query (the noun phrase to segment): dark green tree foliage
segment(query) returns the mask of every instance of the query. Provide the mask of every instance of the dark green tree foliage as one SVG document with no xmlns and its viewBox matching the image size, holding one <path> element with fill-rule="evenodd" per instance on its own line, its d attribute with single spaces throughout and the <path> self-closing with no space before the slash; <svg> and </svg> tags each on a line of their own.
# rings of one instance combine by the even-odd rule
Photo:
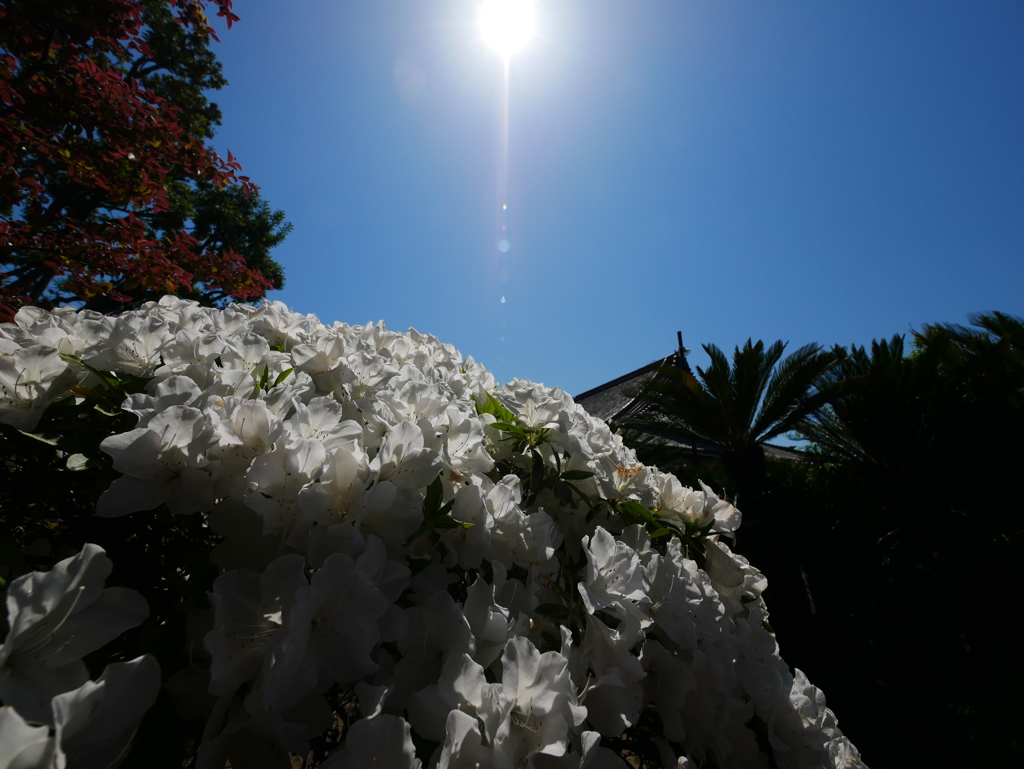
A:
<svg viewBox="0 0 1024 769">
<path fill-rule="evenodd" d="M 229 251 L 239 254 L 246 264 L 271 282 L 274 289 L 283 288 L 285 279 L 281 265 L 271 258 L 271 250 L 284 240 L 292 228 L 283 211 L 273 209 L 256 193 L 247 194 L 240 186 L 221 187 L 206 181 L 199 181 L 191 185 L 183 184 L 171 185 L 169 189 L 171 204 L 167 212 L 154 216 L 153 228 L 163 231 L 188 230 L 203 253 L 221 253 Z M 234 297 L 226 290 L 214 291 L 201 287 L 178 291 L 178 296 L 197 300 L 205 304 L 219 304 Z"/>
<path fill-rule="evenodd" d="M 1024 669 L 1006 618 L 1006 598 L 1020 593 L 1024 508 L 1017 481 L 1024 457 L 1021 435 L 1024 428 L 1024 323 L 1001 312 L 972 317 L 973 329 L 950 325 L 924 326 L 908 349 L 902 336 L 851 349 L 841 365 L 827 375 L 834 397 L 800 424 L 798 434 L 811 441 L 815 461 L 780 469 L 776 482 L 802 513 L 802 524 L 817 544 L 818 562 L 807 565 L 818 613 L 801 643 L 811 671 L 820 670 L 825 688 L 872 767 L 919 765 L 944 766 L 1011 766 L 1024 760 L 1018 725 L 1024 713 L 1015 694 L 1024 683 Z M 878 703 L 886 703 L 888 722 L 899 727 L 884 729 L 877 725 Z M 842 668 L 819 650 L 846 660 Z"/>
<path fill-rule="evenodd" d="M 252 300 L 283 284 L 282 270 L 269 253 L 290 231 L 282 212 L 271 210 L 230 152 L 225 161 L 206 146 L 222 115 L 205 94 L 227 84 L 209 44 L 215 36 L 204 11 L 209 0 L 83 0 L 73 3 L 50 0 L 0 0 L 0 236 L 0 298 L 8 315 L 23 304 L 50 306 L 72 301 L 105 312 L 125 309 L 170 292 L 215 305 L 231 299 Z M 213 0 L 219 15 L 233 23 L 230 0 Z"/>
<path fill-rule="evenodd" d="M 271 258 L 270 252 L 286 238 L 292 228 L 283 211 L 273 210 L 259 194 L 240 185 L 221 186 L 206 180 L 174 179 L 167 184 L 170 202 L 166 211 L 154 214 L 152 224 L 154 231 L 189 230 L 201 251 L 218 253 L 230 250 L 240 255 L 248 267 L 257 271 L 272 282 L 274 290 L 284 288 L 284 274 L 280 265 Z M 143 0 L 146 20 L 150 30 L 145 37 L 151 52 L 151 58 L 141 57 L 133 62 L 131 74 L 139 78 L 157 94 L 179 108 L 178 119 L 187 133 L 211 140 L 222 116 L 218 105 L 207 98 L 206 92 L 220 89 L 228 84 L 206 36 L 188 33 L 174 18 L 165 0 Z M 224 291 L 208 296 L 200 289 L 178 295 L 216 304 L 231 297 Z"/>
<path fill-rule="evenodd" d="M 1015 766 L 1024 762 L 1024 744 L 1019 736 L 1024 711 L 1016 694 L 1024 685 L 1024 670 L 1007 610 L 1024 586 L 1018 568 L 1024 557 L 1024 501 L 1017 482 L 1024 458 L 1024 321 L 996 312 L 971 317 L 971 327 L 945 324 L 926 325 L 908 345 L 902 336 L 827 352 L 805 347 L 770 375 L 781 355 L 780 345 L 750 344 L 736 351 L 731 368 L 721 351 L 706 347 L 713 364 L 695 378 L 680 371 L 663 371 L 645 394 L 660 415 L 649 420 L 659 436 L 675 437 L 685 444 L 690 432 L 722 448 L 721 458 L 694 467 L 677 448 L 675 465 L 692 484 L 698 478 L 730 490 L 745 515 L 736 548 L 766 573 L 771 621 L 790 662 L 819 682 L 872 769 L 912 766 Z M 748 448 L 787 432 L 809 442 L 801 462 L 766 458 Z M 643 460 L 672 465 L 671 451 L 659 437 L 632 435 Z"/>
</svg>

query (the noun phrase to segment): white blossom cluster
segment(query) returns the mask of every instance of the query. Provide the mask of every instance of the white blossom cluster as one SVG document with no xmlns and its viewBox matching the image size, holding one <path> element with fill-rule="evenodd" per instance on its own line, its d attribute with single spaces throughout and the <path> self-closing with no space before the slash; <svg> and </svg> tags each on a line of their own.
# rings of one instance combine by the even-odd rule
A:
<svg viewBox="0 0 1024 769">
<path fill-rule="evenodd" d="M 31 432 L 50 403 L 79 395 L 94 383 L 97 370 L 146 378 L 145 391 L 128 398 L 121 408 L 138 416 L 137 427 L 105 439 L 101 447 L 121 475 L 98 500 L 97 516 L 123 516 L 165 505 L 175 514 L 201 514 L 222 541 L 211 554 L 221 574 L 213 584 L 207 630 L 186 671 L 164 685 L 212 696 L 197 766 L 288 767 L 288 751 L 304 756 L 310 740 L 337 723 L 324 695 L 340 687 L 358 697 L 359 713 L 324 768 L 603 769 L 628 766 L 612 746 L 646 717 L 659 725 L 653 741 L 666 767 L 863 767 L 818 690 L 784 663 L 766 621 L 763 576 L 724 542 L 740 524 L 740 512 L 708 490 L 684 488 L 675 477 L 641 465 L 603 421 L 591 417 L 564 392 L 518 379 L 499 389 L 485 368 L 429 335 L 391 332 L 382 325 L 327 325 L 275 303 L 215 310 L 167 297 L 116 318 L 87 311 L 23 309 L 0 329 L 0 422 Z M 159 665 L 149 656 L 112 666 L 91 682 L 81 658 L 147 617 L 148 608 L 137 592 L 103 585 L 111 566 L 100 548 L 91 545 L 49 571 L 19 577 L 6 593 L 9 628 L 0 656 L 0 767 L 117 766 L 161 685 Z"/>
</svg>

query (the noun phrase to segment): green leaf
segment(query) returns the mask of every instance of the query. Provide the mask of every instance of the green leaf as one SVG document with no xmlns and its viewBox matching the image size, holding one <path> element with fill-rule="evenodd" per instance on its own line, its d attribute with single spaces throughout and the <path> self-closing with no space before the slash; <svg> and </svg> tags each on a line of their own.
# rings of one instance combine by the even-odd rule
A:
<svg viewBox="0 0 1024 769">
<path fill-rule="evenodd" d="M 116 375 L 96 368 L 84 362 L 80 357 L 64 353 L 59 353 L 60 357 L 67 362 L 73 363 L 82 367 L 101 378 L 107 385 L 113 389 L 120 389 L 121 384 Z"/>
<path fill-rule="evenodd" d="M 427 486 L 423 507 L 424 517 L 428 522 L 438 517 L 443 496 L 443 486 L 440 474 Z"/>
<path fill-rule="evenodd" d="M 403 544 L 404 548 L 410 545 L 421 536 L 432 531 L 433 527 L 431 523 L 425 521 L 420 526 Z"/>
<path fill-rule="evenodd" d="M 482 405 L 475 400 L 477 413 L 480 415 L 487 414 L 492 414 L 497 420 L 507 422 L 514 422 L 516 417 L 491 394 L 487 392 L 486 397 L 486 402 Z"/>
<path fill-rule="evenodd" d="M 473 527 L 473 523 L 456 519 L 449 516 L 443 516 L 432 521 L 431 524 L 435 529 L 453 529 L 461 527 L 465 530 Z"/>
<path fill-rule="evenodd" d="M 539 604 L 535 609 L 535 613 L 540 616 L 568 616 L 569 610 L 561 604 L 553 603 Z"/>
<path fill-rule="evenodd" d="M 551 633 L 546 631 L 541 631 L 541 637 L 554 649 L 559 650 L 561 647 L 561 640 Z"/>
<path fill-rule="evenodd" d="M 573 596 L 564 589 L 554 580 L 548 580 L 545 586 L 554 591 L 561 599 L 567 603 L 571 603 Z"/>
<path fill-rule="evenodd" d="M 593 472 L 578 470 L 569 470 L 561 474 L 561 479 L 568 481 L 583 480 L 594 476 Z"/>
<path fill-rule="evenodd" d="M 64 436 L 58 433 L 34 433 L 18 430 L 21 434 L 33 439 L 52 446 L 58 446 L 61 440 Z"/>
<path fill-rule="evenodd" d="M 659 528 L 650 532 L 651 539 L 654 539 L 669 535 L 672 532 L 666 528 Z"/>
<path fill-rule="evenodd" d="M 555 480 L 553 487 L 553 491 L 556 498 L 561 502 L 565 504 L 571 503 L 573 498 L 572 488 L 569 484 L 559 480 Z"/>
<path fill-rule="evenodd" d="M 454 499 L 453 499 L 441 507 L 437 514 L 439 518 L 445 516 L 450 513 L 453 508 L 454 503 Z"/>
<path fill-rule="evenodd" d="M 535 450 L 530 453 L 532 453 L 531 484 L 531 488 L 536 491 L 539 491 L 545 475 L 545 466 L 543 458 L 539 452 Z"/>
<path fill-rule="evenodd" d="M 295 370 L 294 366 L 285 370 L 278 375 L 273 383 L 273 387 L 277 386 L 286 380 L 291 373 Z"/>
<path fill-rule="evenodd" d="M 85 470 L 102 465 L 102 460 L 96 457 L 90 457 L 84 454 L 78 453 L 70 455 L 67 459 L 66 464 L 67 469 L 71 471 L 80 471 Z"/>
</svg>

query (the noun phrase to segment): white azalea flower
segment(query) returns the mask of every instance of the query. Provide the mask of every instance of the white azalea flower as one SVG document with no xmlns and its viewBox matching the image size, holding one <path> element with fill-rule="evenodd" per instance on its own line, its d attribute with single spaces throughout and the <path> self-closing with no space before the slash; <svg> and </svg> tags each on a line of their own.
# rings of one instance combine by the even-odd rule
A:
<svg viewBox="0 0 1024 769">
<path fill-rule="evenodd" d="M 385 713 L 357 721 L 350 727 L 342 747 L 321 764 L 322 769 L 411 769 L 421 769 L 422 763 L 416 756 L 409 724 L 402 718 Z"/>
<path fill-rule="evenodd" d="M 359 569 L 350 557 L 335 553 L 326 559 L 322 568 L 314 574 L 310 584 L 297 588 L 294 601 L 285 613 L 283 626 L 264 647 L 263 700 L 268 711 L 281 711 L 299 702 L 317 688 L 322 675 L 335 682 L 353 683 L 374 672 L 378 666 L 369 656 L 379 638 L 378 620 L 387 612 L 388 602 L 371 577 Z"/>
<path fill-rule="evenodd" d="M 500 654 L 508 639 L 508 635 L 514 624 L 508 608 L 498 605 L 496 595 L 500 594 L 505 582 L 506 575 L 503 567 L 499 563 L 493 565 L 494 573 L 494 582 L 489 585 L 480 577 L 467 589 L 467 597 L 463 610 L 476 642 L 476 649 L 473 655 L 474 660 L 483 667 L 488 667 Z"/>
<path fill-rule="evenodd" d="M 445 724 L 445 738 L 437 765 L 438 769 L 516 769 L 512 758 L 502 751 L 486 743 L 479 719 L 458 709 L 449 712 Z"/>
<path fill-rule="evenodd" d="M 689 579 L 689 572 L 669 558 L 654 553 L 644 571 L 648 586 L 647 593 L 651 603 L 649 611 L 657 630 L 681 649 L 695 648 L 697 636 L 695 618 L 704 598 L 698 586 Z"/>
<path fill-rule="evenodd" d="M 268 378 L 272 381 L 280 374 L 289 367 L 290 358 L 287 354 L 271 350 L 268 340 L 254 333 L 246 333 L 238 337 L 232 338 L 219 356 L 223 368 L 245 371 L 258 379 L 264 371 L 268 371 Z"/>
<path fill-rule="evenodd" d="M 197 328 L 185 328 L 177 331 L 171 339 L 160 349 L 160 357 L 163 364 L 154 371 L 155 378 L 161 379 L 173 373 L 184 373 L 190 366 L 201 365 L 206 361 L 216 359 L 226 348 L 227 344 L 209 329 Z"/>
<path fill-rule="evenodd" d="M 596 611 L 602 610 L 623 614 L 635 611 L 633 602 L 647 600 L 643 587 L 643 575 L 636 553 L 626 545 L 618 541 L 603 528 L 598 527 L 592 537 L 583 537 L 583 549 L 587 559 L 587 565 L 584 578 L 578 586 L 588 612 L 592 614 Z"/>
<path fill-rule="evenodd" d="M 306 484 L 298 494 L 299 505 L 306 517 L 321 525 L 341 523 L 355 517 L 361 512 L 364 492 L 370 481 L 371 474 L 368 459 L 358 446 L 353 446 L 354 451 L 343 447 L 336 448 L 326 461 L 324 471 L 316 483 Z"/>
<path fill-rule="evenodd" d="M 462 486 L 455 494 L 451 515 L 453 519 L 470 524 L 468 529 L 460 527 L 447 530 L 441 536 L 442 542 L 456 554 L 459 566 L 465 569 L 474 569 L 479 568 L 483 557 L 489 548 L 493 521 L 488 512 L 483 492 L 476 486 Z"/>
<path fill-rule="evenodd" d="M 521 483 L 518 477 L 510 474 L 505 476 L 488 490 L 485 495 L 485 501 L 490 520 L 493 521 L 488 556 L 490 560 L 499 562 L 507 568 L 511 568 L 517 557 L 522 558 L 525 549 L 527 556 L 537 553 L 528 546 L 537 540 L 531 537 L 521 536 L 525 520 L 525 516 L 520 506 L 522 499 Z M 546 548 L 548 543 L 541 544 L 546 558 Z"/>
<path fill-rule="evenodd" d="M 380 449 L 370 465 L 379 481 L 389 481 L 399 488 L 422 488 L 429 484 L 438 474 L 442 466 L 442 462 L 437 452 L 425 447 L 423 432 L 418 425 L 410 421 L 403 421 L 394 426 L 387 434 Z"/>
<path fill-rule="evenodd" d="M 295 345 L 290 349 L 293 365 L 298 369 L 310 375 L 320 390 L 331 392 L 336 384 L 340 384 L 341 380 L 326 376 L 338 370 L 339 365 L 343 365 L 345 357 L 352 352 L 352 341 L 340 334 L 324 334 L 309 343 Z"/>
<path fill-rule="evenodd" d="M 398 489 L 389 480 L 377 483 L 363 495 L 362 509 L 359 513 L 356 522 L 359 532 L 364 536 L 374 535 L 383 541 L 391 554 L 404 558 L 403 543 L 423 524 L 422 499 L 416 489 Z"/>
<path fill-rule="evenodd" d="M 562 755 L 566 750 L 569 730 L 581 725 L 586 717 L 587 709 L 577 704 L 577 697 L 567 668 L 568 662 L 558 651 L 540 653 L 527 638 L 517 637 L 507 642 L 502 660 L 502 699 L 509 705 L 508 718 L 501 726 L 496 742 L 518 760 L 534 752 Z"/>
<path fill-rule="evenodd" d="M 418 423 L 420 419 L 425 419 L 434 427 L 448 427 L 447 409 L 453 397 L 452 393 L 443 384 L 420 381 L 411 381 L 406 383 L 399 390 L 382 392 L 374 405 L 383 408 L 388 415 L 387 422 L 393 425 L 403 421 Z"/>
<path fill-rule="evenodd" d="M 327 454 L 319 441 L 308 439 L 297 439 L 288 447 L 255 457 L 246 474 L 247 486 L 245 505 L 259 513 L 263 520 L 265 533 L 277 533 L 287 542 L 296 548 L 305 549 L 312 522 L 303 515 L 299 502 L 300 491 L 320 473 Z"/>
<path fill-rule="evenodd" d="M 353 420 L 345 420 L 343 414 L 343 406 L 332 398 L 324 396 L 319 396 L 311 399 L 307 405 L 301 402 L 295 404 L 295 412 L 288 420 L 289 438 L 298 437 L 317 440 L 323 444 L 326 451 L 330 452 L 342 447 L 354 452 L 359 449 L 363 432 L 361 425 Z"/>
<path fill-rule="evenodd" d="M 513 548 L 516 563 L 527 568 L 542 569 L 551 564 L 556 550 L 562 542 L 563 536 L 556 523 L 542 508 L 541 509 L 521 518 Z"/>
<path fill-rule="evenodd" d="M 610 500 L 621 499 L 636 499 L 647 505 L 649 499 L 653 499 L 653 493 L 649 487 L 648 468 L 636 461 L 635 455 L 619 456 L 615 452 L 598 456 L 595 461 L 601 472 L 596 476 L 600 479 L 601 493 L 603 497 Z"/>
<path fill-rule="evenodd" d="M 0 423 L 8 424 L 20 430 L 29 431 L 34 429 L 47 406 L 55 399 L 67 392 L 68 388 L 76 384 L 79 378 L 59 356 L 57 350 L 39 345 L 34 345 L 0 355 Z"/>
<path fill-rule="evenodd" d="M 108 665 L 98 680 L 87 682 L 77 689 L 54 697 L 52 705 L 55 730 L 54 740 L 56 748 L 55 765 L 57 769 L 74 769 L 78 767 L 117 767 L 124 759 L 145 712 L 155 703 L 160 687 L 160 668 L 152 656 L 144 655 L 131 661 Z"/>
<path fill-rule="evenodd" d="M 627 769 L 628 765 L 615 753 L 607 748 L 600 746 L 601 735 L 594 731 L 584 731 L 580 736 L 578 748 L 576 752 L 556 757 L 546 754 L 536 754 L 531 757 L 531 765 L 533 769 Z"/>
<path fill-rule="evenodd" d="M 0 769 L 47 769 L 52 766 L 53 742 L 49 735 L 50 729 L 46 726 L 30 726 L 11 706 L 2 706 L 0 710 Z"/>
<path fill-rule="evenodd" d="M 126 313 L 115 320 L 113 327 L 101 350 L 86 357 L 86 362 L 99 369 L 142 376 L 150 375 L 160 364 L 160 352 L 173 341 L 174 337 L 168 322 L 164 319 L 157 316 L 144 317 L 136 314 Z"/>
<path fill-rule="evenodd" d="M 199 409 L 176 404 L 153 416 L 146 426 L 106 438 L 100 444 L 100 449 L 112 457 L 114 469 L 123 474 L 101 496 L 97 504 L 97 516 L 112 517 L 154 508 L 165 502 L 174 514 L 183 514 L 212 509 L 213 503 L 213 480 L 203 453 L 213 443 L 208 421 Z"/>
<path fill-rule="evenodd" d="M 714 587 L 726 606 L 727 612 L 732 615 L 744 613 L 745 604 L 758 600 L 767 586 L 767 581 L 763 574 L 753 568 L 745 557 L 732 552 L 724 542 L 709 541 L 706 550 L 706 570 Z"/>
<path fill-rule="evenodd" d="M 445 463 L 457 477 L 452 480 L 467 479 L 476 474 L 489 472 L 494 466 L 494 460 L 487 451 L 484 442 L 484 431 L 483 424 L 479 419 L 470 417 L 453 422 L 448 432 L 444 453 Z"/>
<path fill-rule="evenodd" d="M 700 527 L 712 524 L 711 530 L 716 533 L 723 533 L 731 536 L 740 525 L 742 519 L 738 510 L 728 502 L 720 499 L 701 481 L 701 490 L 699 491 L 683 486 L 674 475 L 657 473 L 657 502 L 661 515 L 685 524 L 692 523 Z"/>
<path fill-rule="evenodd" d="M 541 385 L 523 380 L 515 379 L 499 392 L 499 398 L 506 407 L 529 427 L 538 428 L 552 427 L 557 425 L 561 411 L 575 406 L 568 395 L 558 388 L 552 390 Z"/>
<path fill-rule="evenodd" d="M 88 543 L 78 555 L 58 562 L 49 572 L 33 572 L 13 580 L 6 597 L 9 631 L 0 650 L 0 700 L 16 708 L 23 717 L 40 722 L 48 722 L 51 697 L 82 685 L 89 678 L 82 658 L 127 630 L 140 624 L 149 613 L 147 602 L 135 591 L 117 587 L 104 588 L 104 582 L 113 566 L 99 546 Z"/>
<path fill-rule="evenodd" d="M 281 422 L 270 410 L 264 401 L 256 400 L 242 401 L 234 397 L 220 401 L 210 409 L 213 435 L 216 444 L 209 449 L 208 454 L 211 458 L 220 460 L 227 466 L 224 470 L 238 476 L 246 471 L 255 457 L 269 452 L 280 437 L 284 428 Z"/>
<path fill-rule="evenodd" d="M 204 637 L 204 647 L 212 658 L 210 674 L 210 693 L 220 696 L 230 695 L 243 683 L 259 675 L 263 663 L 262 646 L 281 628 L 283 612 L 293 599 L 297 590 L 307 585 L 302 556 L 286 554 L 269 564 L 262 574 L 247 570 L 227 572 L 215 580 L 210 598 L 214 611 L 214 628 Z"/>
<path fill-rule="evenodd" d="M 139 417 L 136 428 L 146 428 L 153 416 L 173 406 L 191 406 L 197 403 L 203 393 L 195 381 L 187 376 L 171 376 L 156 384 L 150 393 L 137 393 L 127 397 L 121 408 L 135 414 Z"/>
<path fill-rule="evenodd" d="M 253 331 L 266 339 L 271 346 L 288 349 L 305 338 L 307 330 L 313 325 L 319 325 L 315 315 L 302 315 L 294 312 L 281 302 L 270 302 L 264 301 L 252 318 L 252 327 Z"/>
<path fill-rule="evenodd" d="M 398 641 L 398 647 L 403 656 L 395 667 L 395 690 L 388 702 L 393 707 L 404 707 L 407 699 L 411 693 L 438 681 L 443 666 L 449 659 L 465 655 L 471 659 L 476 650 L 476 642 L 468 621 L 461 609 L 447 592 L 439 591 L 428 597 L 421 605 L 406 610 L 408 621 L 406 634 Z"/>
<path fill-rule="evenodd" d="M 614 630 L 592 616 L 588 616 L 582 652 L 595 679 L 587 686 L 584 696 L 589 722 L 601 735 L 616 738 L 627 728 L 637 723 L 644 703 L 644 695 L 641 683 L 646 674 L 639 659 L 629 652 L 641 636 L 639 620 L 630 615 Z"/>
<path fill-rule="evenodd" d="M 643 666 L 647 674 L 642 683 L 646 700 L 654 705 L 662 722 L 665 736 L 674 742 L 683 743 L 687 736 L 681 712 L 686 702 L 687 693 L 698 686 L 690 670 L 689 665 L 680 657 L 669 652 L 663 645 L 649 638 L 644 643 L 641 657 Z"/>
<path fill-rule="evenodd" d="M 437 683 L 415 693 L 409 701 L 408 711 L 411 722 L 418 733 L 429 739 L 440 742 L 445 740 L 448 715 L 452 710 L 458 710 L 478 718 L 483 728 L 482 732 L 488 744 L 493 745 L 500 739 L 499 731 L 505 726 L 512 701 L 506 696 L 502 685 L 488 683 L 482 667 L 467 654 L 449 656 L 443 667 Z"/>
</svg>

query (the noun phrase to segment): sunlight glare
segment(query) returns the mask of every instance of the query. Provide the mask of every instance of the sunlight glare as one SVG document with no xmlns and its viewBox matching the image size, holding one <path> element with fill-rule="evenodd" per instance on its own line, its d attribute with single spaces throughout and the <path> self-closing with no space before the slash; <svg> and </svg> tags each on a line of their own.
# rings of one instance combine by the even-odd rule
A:
<svg viewBox="0 0 1024 769">
<path fill-rule="evenodd" d="M 534 20 L 532 0 L 485 0 L 481 8 L 480 17 L 480 30 L 485 41 L 507 58 L 518 51 L 527 43 L 533 32 Z"/>
</svg>

